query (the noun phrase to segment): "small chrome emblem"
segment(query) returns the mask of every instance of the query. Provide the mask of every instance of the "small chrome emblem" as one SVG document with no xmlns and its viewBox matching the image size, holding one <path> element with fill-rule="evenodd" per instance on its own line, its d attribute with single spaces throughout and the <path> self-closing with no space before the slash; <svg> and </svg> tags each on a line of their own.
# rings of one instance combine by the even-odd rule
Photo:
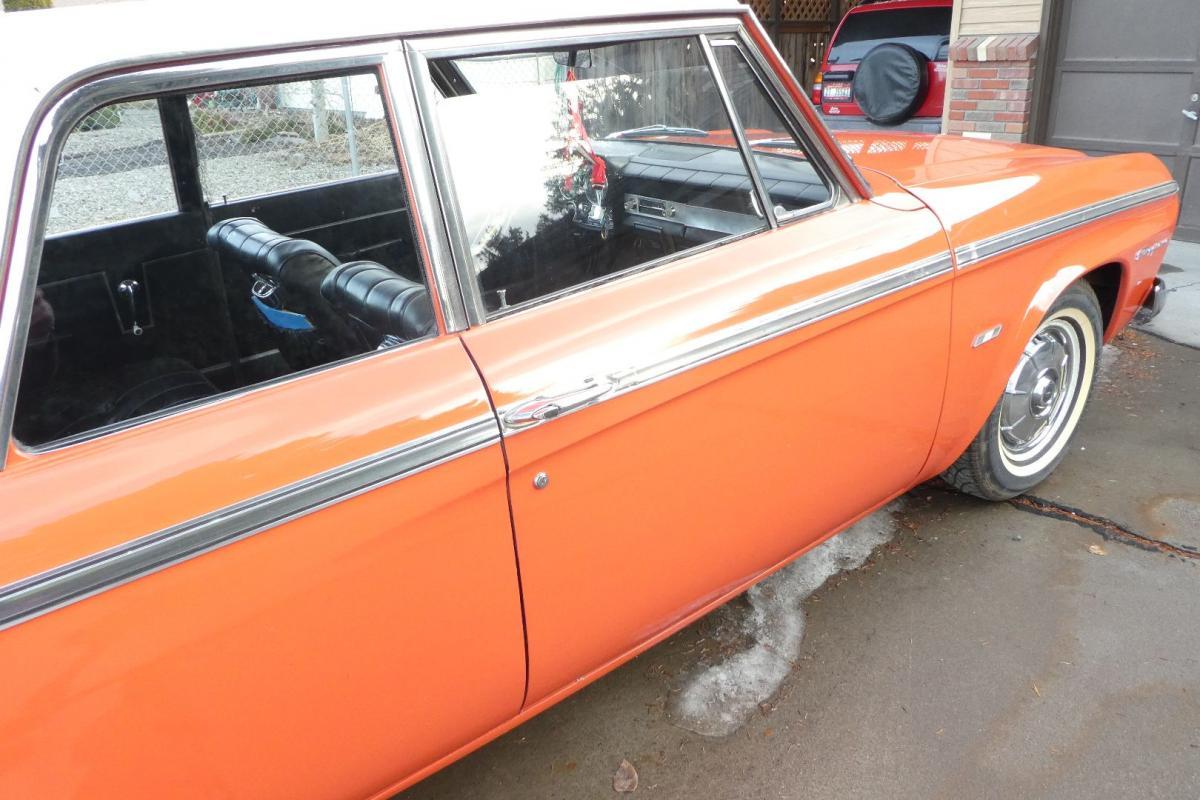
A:
<svg viewBox="0 0 1200 800">
<path fill-rule="evenodd" d="M 549 483 L 549 478 L 546 472 L 538 472 L 533 479 L 533 484 L 536 489 L 543 489 L 547 487 Z"/>
<path fill-rule="evenodd" d="M 972 342 L 972 347 L 977 348 L 986 343 L 996 338 L 1000 335 L 1003 326 L 999 324 L 976 335 Z"/>
</svg>

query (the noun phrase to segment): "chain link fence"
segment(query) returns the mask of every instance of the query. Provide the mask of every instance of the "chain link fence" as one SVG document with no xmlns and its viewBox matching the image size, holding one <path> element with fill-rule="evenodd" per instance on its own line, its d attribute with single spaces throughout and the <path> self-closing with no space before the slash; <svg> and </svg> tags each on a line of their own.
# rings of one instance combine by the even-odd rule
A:
<svg viewBox="0 0 1200 800">
<path fill-rule="evenodd" d="M 189 96 L 189 105 L 199 153 L 202 183 L 209 202 L 214 203 L 396 169 L 396 159 L 375 76 L 366 75 L 224 90 Z"/>
<path fill-rule="evenodd" d="M 212 204 L 394 170 L 396 165 L 395 153 L 374 74 L 219 90 L 193 94 L 186 97 L 195 134 L 203 191 Z M 149 99 L 107 106 L 87 117 L 67 139 L 59 164 L 48 230 L 52 234 L 172 211 L 177 207 L 157 103 Z"/>
</svg>

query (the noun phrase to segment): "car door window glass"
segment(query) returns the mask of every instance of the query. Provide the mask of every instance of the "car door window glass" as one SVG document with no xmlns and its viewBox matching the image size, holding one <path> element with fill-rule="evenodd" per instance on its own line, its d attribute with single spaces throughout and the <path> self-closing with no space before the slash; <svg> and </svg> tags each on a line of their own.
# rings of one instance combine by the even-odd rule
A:
<svg viewBox="0 0 1200 800">
<path fill-rule="evenodd" d="M 537 52 L 436 61 L 430 67 L 438 91 L 437 114 L 473 264 L 486 307 L 493 314 L 705 244 L 766 228 L 745 162 L 698 39 L 678 38 L 594 47 L 568 52 Z"/>
<path fill-rule="evenodd" d="M 58 163 L 46 231 L 50 235 L 99 226 L 174 211 L 177 207 L 157 103 L 151 99 L 107 105 L 87 115 L 76 127 L 66 142 Z"/>
<path fill-rule="evenodd" d="M 203 187 L 208 201 L 212 204 L 397 169 L 395 156 L 377 80 L 371 75 L 355 75 L 205 91 L 187 95 L 196 139 Z"/>
<path fill-rule="evenodd" d="M 788 126 L 778 108 L 739 48 L 730 40 L 715 42 L 714 55 L 724 79 L 737 115 L 742 125 L 756 165 L 777 216 L 784 217 L 825 202 L 831 198 L 829 186 L 808 157 L 807 149 Z"/>
<path fill-rule="evenodd" d="M 227 88 L 123 104 L 108 128 L 77 127 L 64 142 L 64 166 L 52 191 L 62 219 L 96 218 L 92 210 L 118 207 L 117 224 L 45 237 L 30 318 L 14 423 L 15 438 L 29 447 L 70 439 L 364 354 L 435 335 L 435 317 L 416 250 L 407 201 L 388 124 L 378 100 L 376 73 L 313 81 Z M 133 211 L 164 207 L 132 202 L 149 190 L 147 176 L 178 181 L 180 197 L 195 191 L 197 171 L 192 141 L 209 166 L 205 174 L 220 202 L 206 204 L 194 196 L 182 211 L 174 207 L 175 183 L 167 183 L 174 213 L 138 219 Z M 160 112 L 167 129 L 194 133 L 150 140 L 126 136 L 121 147 L 96 148 L 89 141 L 98 134 L 126 135 L 126 127 L 159 119 Z M 153 156 L 162 163 L 80 179 L 71 170 L 95 173 L 98 153 Z M 350 109 L 328 97 L 316 103 L 310 94 L 318 84 L 333 94 L 341 87 L 350 91 Z M 231 111 L 227 96 L 254 104 L 254 111 Z M 235 148 L 237 155 L 213 156 L 220 148 Z"/>
</svg>

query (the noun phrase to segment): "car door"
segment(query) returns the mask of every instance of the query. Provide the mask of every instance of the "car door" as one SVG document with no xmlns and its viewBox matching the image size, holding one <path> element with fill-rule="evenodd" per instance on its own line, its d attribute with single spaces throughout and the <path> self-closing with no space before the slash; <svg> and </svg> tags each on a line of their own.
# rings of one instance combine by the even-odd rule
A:
<svg viewBox="0 0 1200 800">
<path fill-rule="evenodd" d="M 420 45 L 413 57 L 426 115 L 437 141 L 458 253 L 478 322 L 462 335 L 502 420 L 521 573 L 530 662 L 528 703 L 535 703 L 646 644 L 912 484 L 926 459 L 937 423 L 945 377 L 950 307 L 950 261 L 943 232 L 932 214 L 901 192 L 886 203 L 860 199 L 809 136 L 794 107 L 757 60 L 748 61 L 737 20 L 705 21 L 702 29 L 673 24 L 669 33 L 617 26 L 506 53 L 502 41 L 441 40 Z M 726 82 L 740 84 L 731 109 Z M 714 58 L 738 75 L 714 72 Z"/>
<path fill-rule="evenodd" d="M 458 337 L 444 333 L 444 322 L 411 338 L 364 312 L 349 315 L 366 345 L 319 364 L 226 388 L 199 367 L 178 364 L 135 388 L 119 387 L 126 397 L 186 385 L 207 387 L 198 397 L 172 395 L 154 411 L 101 424 L 98 413 L 71 422 L 67 438 L 23 442 L 8 432 L 52 398 L 43 385 L 68 384 L 53 397 L 60 414 L 125 375 L 151 370 L 141 361 L 75 382 L 87 365 L 74 358 L 53 359 L 55 309 L 36 285 L 42 230 L 39 223 L 14 231 L 22 252 L 7 267 L 3 327 L 19 337 L 4 368 L 4 453 L 0 478 L 0 792 L 4 797 L 364 797 L 385 789 L 506 721 L 519 710 L 526 684 L 523 629 L 499 431 L 479 376 Z M 148 69 L 117 76 L 65 96 L 39 136 L 53 154 L 93 98 L 156 91 L 177 93 L 290 79 L 288 93 L 274 91 L 270 114 L 310 121 L 309 96 L 344 72 L 382 86 L 386 42 L 368 47 L 205 63 L 204 70 Z M 242 181 L 260 176 L 249 192 L 280 190 L 273 177 L 292 177 L 293 152 L 259 147 L 224 173 Z M 419 270 L 410 279 L 374 263 L 378 290 L 400 285 L 411 299 L 435 285 L 423 247 L 405 259 Z M 27 196 L 44 220 L 53 174 L 53 170 L 30 173 Z M 321 152 L 307 148 L 309 174 L 323 181 L 343 166 L 338 157 L 315 163 Z M 393 130 L 387 98 L 371 93 L 370 124 Z M 341 198 L 357 172 L 325 192 L 322 185 L 299 187 L 299 197 Z M 309 255 L 324 253 L 316 244 L 279 236 L 264 242 Z M 400 176 L 390 133 L 381 171 Z M 284 353 L 255 354 L 259 371 L 271 363 L 287 367 Z M 416 241 L 406 222 L 390 240 Z M 316 331 L 274 331 L 270 336 L 324 336 Z M 325 212 L 339 220 L 347 209 L 330 206 Z M 391 205 L 410 207 L 406 189 Z"/>
</svg>

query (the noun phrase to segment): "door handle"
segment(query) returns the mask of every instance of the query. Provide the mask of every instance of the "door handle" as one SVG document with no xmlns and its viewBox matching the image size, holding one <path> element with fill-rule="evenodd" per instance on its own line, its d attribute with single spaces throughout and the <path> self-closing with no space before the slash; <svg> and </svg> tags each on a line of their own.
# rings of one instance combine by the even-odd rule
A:
<svg viewBox="0 0 1200 800">
<path fill-rule="evenodd" d="M 121 281 L 117 287 L 118 293 L 126 297 L 128 302 L 130 318 L 130 332 L 135 336 L 141 336 L 143 333 L 143 329 L 140 325 L 137 318 L 138 304 L 138 295 L 140 291 L 140 285 L 137 280 L 127 279 Z"/>
<path fill-rule="evenodd" d="M 614 389 L 613 384 L 609 381 L 598 382 L 590 378 L 581 387 L 550 397 L 541 396 L 524 402 L 508 411 L 503 418 L 505 425 L 511 428 L 522 428 L 553 419 L 596 402 Z"/>
<path fill-rule="evenodd" d="M 1194 93 L 1189 97 L 1193 107 L 1182 109 L 1182 114 L 1186 117 L 1193 121 L 1200 121 L 1200 114 L 1195 108 L 1197 103 L 1200 102 L 1200 93 Z"/>
</svg>

